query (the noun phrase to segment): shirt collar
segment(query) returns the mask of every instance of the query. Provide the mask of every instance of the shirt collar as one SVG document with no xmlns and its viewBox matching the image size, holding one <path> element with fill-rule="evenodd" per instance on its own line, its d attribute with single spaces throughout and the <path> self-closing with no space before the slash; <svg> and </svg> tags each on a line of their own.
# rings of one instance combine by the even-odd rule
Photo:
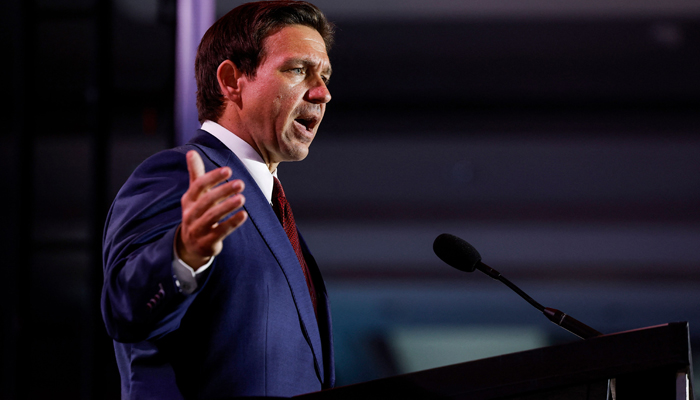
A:
<svg viewBox="0 0 700 400">
<path fill-rule="evenodd" d="M 262 157 L 249 144 L 239 137 L 214 121 L 207 120 L 202 125 L 201 129 L 207 132 L 219 140 L 237 156 L 244 165 L 270 204 L 271 202 L 273 187 L 273 177 L 277 177 L 277 172 L 278 168 L 271 174 Z M 233 179 L 237 179 L 234 175 Z"/>
</svg>

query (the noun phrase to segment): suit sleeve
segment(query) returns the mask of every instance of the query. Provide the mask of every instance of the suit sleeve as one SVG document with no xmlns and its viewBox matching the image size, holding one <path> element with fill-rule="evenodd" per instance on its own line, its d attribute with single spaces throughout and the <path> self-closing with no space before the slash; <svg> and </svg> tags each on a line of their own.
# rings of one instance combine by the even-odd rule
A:
<svg viewBox="0 0 700 400">
<path fill-rule="evenodd" d="M 181 197 L 189 187 L 189 178 L 184 151 L 175 149 L 158 153 L 139 166 L 118 193 L 107 217 L 103 240 L 103 255 L 104 281 L 101 300 L 101 306 L 104 322 L 110 336 L 120 342 L 136 342 L 161 336 L 178 328 L 181 320 L 188 307 L 197 296 L 198 290 L 189 295 L 182 294 L 172 268 L 174 237 L 181 220 Z"/>
</svg>

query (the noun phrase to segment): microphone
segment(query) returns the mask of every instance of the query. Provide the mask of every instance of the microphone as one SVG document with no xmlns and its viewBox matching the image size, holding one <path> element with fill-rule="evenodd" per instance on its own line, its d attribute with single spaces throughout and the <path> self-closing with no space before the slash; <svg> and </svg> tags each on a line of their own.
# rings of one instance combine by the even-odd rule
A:
<svg viewBox="0 0 700 400">
<path fill-rule="evenodd" d="M 544 307 L 503 276 L 497 271 L 483 263 L 480 255 L 476 249 L 470 244 L 462 239 L 453 235 L 444 233 L 438 236 L 433 243 L 433 249 L 436 255 L 443 261 L 449 265 L 459 270 L 466 272 L 472 272 L 477 269 L 483 272 L 492 278 L 500 281 L 510 288 L 545 315 L 552 322 L 579 337 L 586 340 L 603 334 L 570 316 L 556 309 Z"/>
</svg>

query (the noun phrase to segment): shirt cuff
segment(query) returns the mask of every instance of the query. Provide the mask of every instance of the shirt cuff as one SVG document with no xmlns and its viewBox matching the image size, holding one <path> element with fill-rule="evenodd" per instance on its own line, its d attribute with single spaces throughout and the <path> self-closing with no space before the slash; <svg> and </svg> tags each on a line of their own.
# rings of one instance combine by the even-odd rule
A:
<svg viewBox="0 0 700 400">
<path fill-rule="evenodd" d="M 172 267 L 174 274 L 175 283 L 181 293 L 190 295 L 199 287 L 198 281 L 204 271 L 213 263 L 214 257 L 211 257 L 207 263 L 199 268 L 196 271 L 174 254 L 173 257 Z"/>
<path fill-rule="evenodd" d="M 194 292 L 199 286 L 199 278 L 203 276 L 202 273 L 208 269 L 212 264 L 215 257 L 211 257 L 207 263 L 195 270 L 178 257 L 175 247 L 175 243 L 173 243 L 173 258 L 172 267 L 175 284 L 181 293 L 188 295 Z"/>
</svg>

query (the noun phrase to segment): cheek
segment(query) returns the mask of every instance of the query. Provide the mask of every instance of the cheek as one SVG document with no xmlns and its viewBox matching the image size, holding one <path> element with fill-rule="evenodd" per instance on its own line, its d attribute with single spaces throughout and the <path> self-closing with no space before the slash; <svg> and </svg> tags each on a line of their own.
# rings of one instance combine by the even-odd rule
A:
<svg viewBox="0 0 700 400">
<path fill-rule="evenodd" d="M 274 100 L 273 105 L 274 110 L 277 118 L 281 120 L 285 120 L 289 122 L 293 119 L 292 117 L 294 114 L 298 104 L 294 95 L 287 92 L 279 94 Z"/>
<path fill-rule="evenodd" d="M 273 99 L 271 106 L 271 115 L 270 117 L 276 121 L 275 124 L 278 128 L 278 129 L 284 126 L 286 118 L 286 114 L 284 111 L 284 98 L 279 95 Z"/>
</svg>

